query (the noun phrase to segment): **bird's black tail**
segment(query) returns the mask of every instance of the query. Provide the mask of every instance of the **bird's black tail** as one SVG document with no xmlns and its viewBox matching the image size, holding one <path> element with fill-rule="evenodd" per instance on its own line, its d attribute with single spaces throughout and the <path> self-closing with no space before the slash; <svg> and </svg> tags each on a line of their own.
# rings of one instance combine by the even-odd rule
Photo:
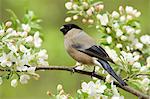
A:
<svg viewBox="0 0 150 99">
<path fill-rule="evenodd" d="M 107 61 L 101 60 L 99 59 L 98 61 L 107 72 L 119 82 L 122 86 L 126 86 L 127 84 L 121 79 L 122 78 L 118 76 L 111 67 Z"/>
</svg>

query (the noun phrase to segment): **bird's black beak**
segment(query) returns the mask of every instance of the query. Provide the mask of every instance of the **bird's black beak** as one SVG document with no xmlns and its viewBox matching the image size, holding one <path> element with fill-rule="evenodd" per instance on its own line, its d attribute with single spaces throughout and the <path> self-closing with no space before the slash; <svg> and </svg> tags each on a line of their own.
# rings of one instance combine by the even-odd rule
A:
<svg viewBox="0 0 150 99">
<path fill-rule="evenodd" d="M 63 26 L 60 28 L 60 30 L 64 35 L 68 32 L 66 28 Z"/>
<path fill-rule="evenodd" d="M 60 29 L 61 32 L 63 32 L 64 27 L 63 25 Z"/>
</svg>

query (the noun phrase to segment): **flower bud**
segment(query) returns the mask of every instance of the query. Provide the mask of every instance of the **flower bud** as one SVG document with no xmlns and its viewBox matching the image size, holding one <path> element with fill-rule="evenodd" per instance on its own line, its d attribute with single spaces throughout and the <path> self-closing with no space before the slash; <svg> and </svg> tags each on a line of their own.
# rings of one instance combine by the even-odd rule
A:
<svg viewBox="0 0 150 99">
<path fill-rule="evenodd" d="M 92 16 L 93 12 L 91 8 L 86 11 L 86 12 L 88 16 Z"/>
<path fill-rule="evenodd" d="M 95 10 L 98 12 L 104 9 L 104 5 L 102 4 L 98 4 L 96 5 L 95 6 Z"/>
<path fill-rule="evenodd" d="M 58 85 L 57 86 L 57 91 L 61 92 L 59 91 L 63 90 L 63 88 L 61 84 L 60 84 Z"/>
<path fill-rule="evenodd" d="M 88 23 L 93 24 L 94 22 L 94 20 L 92 19 L 90 19 L 89 18 Z"/>
<path fill-rule="evenodd" d="M 9 21 L 5 23 L 5 26 L 9 27 L 13 24 L 11 23 L 13 22 Z"/>
<path fill-rule="evenodd" d="M 87 7 L 89 6 L 87 2 L 83 2 L 82 4 L 85 9 L 89 8 Z"/>
<path fill-rule="evenodd" d="M 112 41 L 112 37 L 110 36 L 109 35 L 106 39 L 106 40 L 109 45 Z"/>
<path fill-rule="evenodd" d="M 111 30 L 108 26 L 106 29 L 107 33 L 111 33 Z"/>
<path fill-rule="evenodd" d="M 11 82 L 11 86 L 14 87 L 16 87 L 18 83 L 17 80 L 18 79 L 13 79 Z"/>
<path fill-rule="evenodd" d="M 86 23 L 87 21 L 84 17 L 82 20 L 82 23 Z"/>
<path fill-rule="evenodd" d="M 67 17 L 65 20 L 65 22 L 69 22 L 73 19 L 71 17 Z"/>
<path fill-rule="evenodd" d="M 124 12 L 124 8 L 121 6 L 120 5 L 119 10 L 120 14 L 123 14 Z"/>
<path fill-rule="evenodd" d="M 78 18 L 78 15 L 74 15 L 73 18 L 75 20 L 79 19 Z"/>
<path fill-rule="evenodd" d="M 49 96 L 52 96 L 52 93 L 49 91 L 48 91 L 45 93 Z"/>
</svg>

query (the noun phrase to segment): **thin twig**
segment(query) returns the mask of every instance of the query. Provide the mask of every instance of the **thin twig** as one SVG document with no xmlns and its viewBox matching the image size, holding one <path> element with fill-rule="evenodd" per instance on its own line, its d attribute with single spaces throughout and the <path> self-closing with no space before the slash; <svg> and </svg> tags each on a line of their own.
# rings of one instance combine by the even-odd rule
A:
<svg viewBox="0 0 150 99">
<path fill-rule="evenodd" d="M 38 67 L 37 66 L 36 71 L 43 70 L 59 70 L 68 71 L 72 72 L 73 71 L 73 72 L 86 75 L 95 77 L 104 81 L 105 81 L 105 77 L 102 76 L 95 73 L 94 75 L 93 72 L 86 71 L 84 70 L 80 70 L 74 69 L 74 71 L 73 70 L 72 67 L 64 66 L 48 66 L 46 67 Z M 146 95 L 139 91 L 135 89 L 130 86 L 121 86 L 119 83 L 115 82 L 114 83 L 115 85 L 120 88 L 138 97 L 141 99 L 150 99 L 150 96 Z M 0 71 L 5 71 L 2 69 L 0 69 Z"/>
</svg>

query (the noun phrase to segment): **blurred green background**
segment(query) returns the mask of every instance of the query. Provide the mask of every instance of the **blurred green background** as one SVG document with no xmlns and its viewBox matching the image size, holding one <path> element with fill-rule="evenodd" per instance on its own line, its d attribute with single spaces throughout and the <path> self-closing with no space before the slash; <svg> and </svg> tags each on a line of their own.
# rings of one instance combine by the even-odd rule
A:
<svg viewBox="0 0 150 99">
<path fill-rule="evenodd" d="M 64 24 L 64 20 L 66 15 L 66 10 L 64 6 L 65 2 L 65 0 L 0 0 L 0 21 L 4 22 L 8 20 L 9 16 L 8 11 L 7 13 L 6 9 L 12 9 L 20 19 L 24 14 L 27 9 L 32 10 L 34 11 L 37 16 L 43 20 L 42 24 L 41 22 L 42 27 L 42 31 L 44 38 L 43 48 L 47 49 L 49 56 L 49 60 L 48 60 L 50 65 L 71 66 L 75 64 L 75 61 L 68 55 L 64 49 L 63 42 L 63 36 L 59 29 L 62 24 Z M 46 95 L 46 93 L 49 89 L 54 95 L 56 92 L 56 86 L 61 83 L 64 87 L 65 91 L 72 94 L 73 96 L 76 91 L 76 90 L 80 88 L 81 82 L 91 80 L 91 78 L 83 75 L 75 74 L 71 74 L 70 72 L 58 71 L 46 71 L 44 72 L 38 72 L 41 76 L 39 80 L 37 80 L 31 79 L 27 85 L 20 85 L 20 84 L 15 88 L 11 87 L 10 85 L 10 81 L 4 81 L 4 82 L 0 87 L 0 99 L 46 99 L 50 98 Z M 146 33 L 150 33 L 150 27 L 149 23 L 150 17 L 150 0 L 104 0 L 105 7 L 107 11 L 117 10 L 120 4 L 121 5 L 125 6 L 126 5 L 130 5 L 136 8 L 142 12 L 142 15 L 140 19 L 142 24 L 142 32 Z M 85 26 L 81 25 L 87 32 L 90 32 L 93 37 L 98 38 L 98 34 L 95 29 L 89 28 L 85 28 Z M 131 99 L 137 99 L 137 98 L 130 94 L 126 93 L 123 91 L 120 92 L 125 95 L 125 99 L 130 99 L 128 98 L 134 97 Z"/>
</svg>

